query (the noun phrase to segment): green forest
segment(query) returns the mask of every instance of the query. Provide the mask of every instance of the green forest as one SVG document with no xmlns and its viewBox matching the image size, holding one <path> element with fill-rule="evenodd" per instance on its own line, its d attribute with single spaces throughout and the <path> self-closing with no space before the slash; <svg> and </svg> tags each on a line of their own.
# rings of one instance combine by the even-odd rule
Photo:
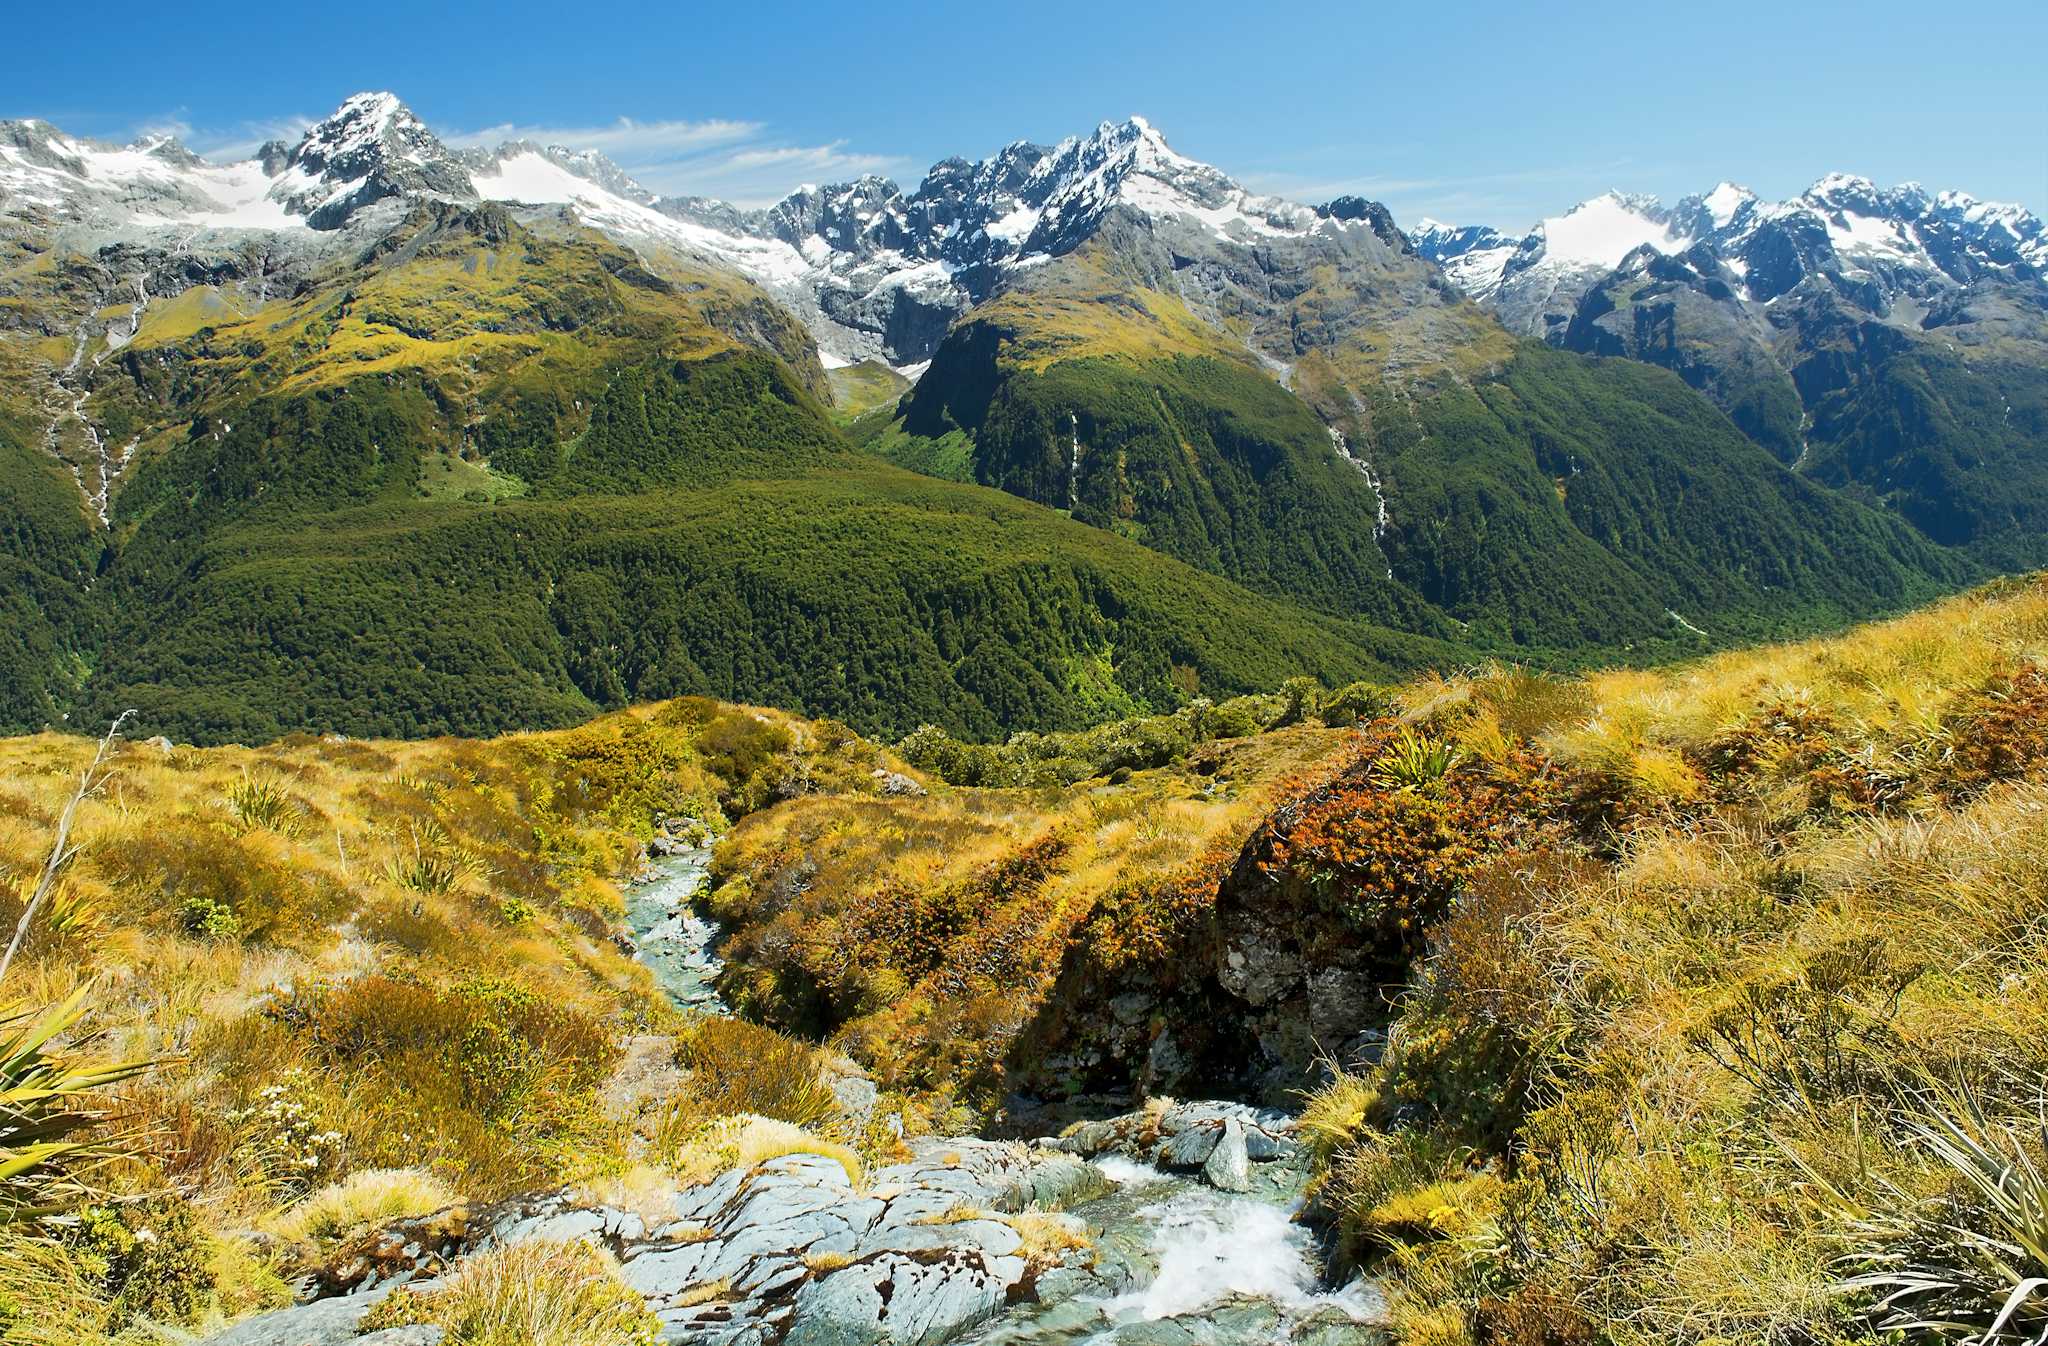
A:
<svg viewBox="0 0 2048 1346">
<path fill-rule="evenodd" d="M 1188 568 L 1128 541 L 991 490 L 919 477 L 849 452 L 823 410 L 772 356 L 739 353 L 618 369 L 583 434 L 557 448 L 523 497 L 427 499 L 417 485 L 435 446 L 432 399 L 417 385 L 378 379 L 250 405 L 195 424 L 183 445 L 147 464 L 120 498 L 104 573 L 79 612 L 20 626 L 30 668 L 60 668 L 59 648 L 89 651 L 93 673 L 81 696 L 49 683 L 6 707 L 9 728 L 37 728 L 68 707 L 90 722 L 135 707 L 138 731 L 206 742 L 262 741 L 297 731 L 409 736 L 565 725 L 632 701 L 694 693 L 783 705 L 897 736 L 927 722 L 975 739 L 1092 723 L 1111 710 L 1171 709 L 1194 695 L 1262 690 L 1303 671 L 1331 684 L 1453 656 L 1452 646 L 1307 611 Z M 47 472 L 52 490 L 34 503 L 44 521 L 77 515 L 69 484 Z M 63 533 L 45 526 L 38 556 L 60 573 Z"/>
</svg>

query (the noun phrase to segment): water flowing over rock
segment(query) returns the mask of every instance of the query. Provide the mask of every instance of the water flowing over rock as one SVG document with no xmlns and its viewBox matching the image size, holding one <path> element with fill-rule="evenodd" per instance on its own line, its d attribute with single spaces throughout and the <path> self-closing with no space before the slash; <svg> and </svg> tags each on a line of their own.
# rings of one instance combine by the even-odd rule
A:
<svg viewBox="0 0 2048 1346">
<path fill-rule="evenodd" d="M 320 1299 L 253 1319 L 211 1339 L 209 1346 L 423 1346 L 439 1339 L 433 1328 L 357 1336 L 363 1313 L 401 1283 L 431 1289 L 480 1251 L 529 1240 L 581 1240 L 605 1248 L 663 1325 L 663 1340 L 724 1346 L 938 1346 L 942 1343 L 1216 1342 L 1379 1343 L 1380 1304 L 1362 1284 L 1332 1294 L 1319 1285 L 1313 1233 L 1293 1221 L 1301 1178 L 1288 1119 L 1229 1103 L 1184 1103 L 1093 1124 L 1060 1146 L 963 1138 L 912 1140 L 909 1159 L 853 1180 L 839 1159 L 798 1152 L 727 1172 L 636 1211 L 582 1205 L 564 1191 L 401 1221 L 371 1235 L 308 1291 Z M 1180 1177 L 1127 1155 L 1189 1136 L 1209 1147 Z M 1087 1163 L 1073 1149 L 1086 1147 L 1101 1158 Z M 1044 1237 L 1049 1222 L 1066 1237 Z"/>
<path fill-rule="evenodd" d="M 723 932 L 717 924 L 698 912 L 693 904 L 708 875 L 712 851 L 704 828 L 692 820 L 668 820 L 670 824 L 649 843 L 650 871 L 646 879 L 631 886 L 626 896 L 627 917 L 638 959 L 651 969 L 658 984 L 681 1008 L 727 1013 L 716 992 L 715 981 L 723 966 L 714 951 Z"/>
</svg>

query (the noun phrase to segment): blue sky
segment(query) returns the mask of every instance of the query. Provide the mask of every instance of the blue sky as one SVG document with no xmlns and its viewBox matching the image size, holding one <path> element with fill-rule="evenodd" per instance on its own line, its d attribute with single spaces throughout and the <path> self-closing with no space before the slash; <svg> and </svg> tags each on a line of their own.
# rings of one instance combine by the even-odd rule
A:
<svg viewBox="0 0 2048 1346">
<path fill-rule="evenodd" d="M 158 2 L 19 7 L 0 58 L 0 117 L 42 117 L 76 133 L 123 140 L 144 129 L 174 129 L 201 152 L 223 153 L 294 132 L 360 88 L 391 88 L 443 135 L 488 140 L 517 133 L 603 149 L 655 189 L 765 202 L 798 183 L 881 171 L 909 185 L 938 157 L 983 155 L 1016 138 L 1055 141 L 1105 119 L 1144 114 L 1184 153 L 1215 163 L 1256 188 L 1314 201 L 1352 190 L 1387 202 L 1404 223 L 1421 215 L 1518 227 L 1611 186 L 1674 198 L 1730 177 L 1772 197 L 1791 195 L 1830 169 L 1955 188 L 2048 210 L 2048 2 L 1915 3 L 1499 4 L 1230 3 L 840 4 L 531 4 L 394 6 Z"/>
</svg>

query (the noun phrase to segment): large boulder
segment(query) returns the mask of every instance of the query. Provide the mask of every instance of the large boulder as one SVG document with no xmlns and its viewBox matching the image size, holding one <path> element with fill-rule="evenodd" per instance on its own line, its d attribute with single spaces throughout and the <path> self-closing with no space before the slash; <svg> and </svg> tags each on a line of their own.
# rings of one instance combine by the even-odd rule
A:
<svg viewBox="0 0 2048 1346">
<path fill-rule="evenodd" d="M 1050 1211 L 1098 1196 L 1109 1187 L 1101 1172 L 1072 1155 L 1025 1143 L 960 1139 L 912 1141 L 908 1160 L 879 1169 L 857 1187 L 838 1158 L 797 1152 L 726 1172 L 637 1211 L 579 1204 L 567 1193 L 551 1193 L 403 1221 L 365 1235 L 310 1284 L 315 1301 L 250 1320 L 213 1339 L 208 1346 L 335 1346 L 369 1340 L 384 1346 L 431 1346 L 438 1332 L 413 1328 L 359 1338 L 360 1320 L 392 1288 L 458 1274 L 466 1259 L 485 1249 L 532 1240 L 580 1240 L 606 1249 L 619 1259 L 620 1275 L 661 1319 L 667 1339 L 717 1346 L 764 1346 L 771 1342 L 891 1346 L 949 1341 L 1030 1290 L 1029 1274 L 1058 1268 L 1062 1250 L 1040 1251 L 1034 1264 L 1009 1216 L 1027 1210 Z"/>
</svg>

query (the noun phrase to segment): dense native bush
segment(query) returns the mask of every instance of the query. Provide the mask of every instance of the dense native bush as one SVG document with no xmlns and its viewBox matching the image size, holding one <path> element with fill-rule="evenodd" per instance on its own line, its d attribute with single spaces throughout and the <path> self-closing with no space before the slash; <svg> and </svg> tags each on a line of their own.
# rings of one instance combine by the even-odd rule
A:
<svg viewBox="0 0 2048 1346">
<path fill-rule="evenodd" d="M 925 725 L 896 746 L 906 761 L 952 784 L 989 788 L 1061 786 L 1091 778 L 1172 765 L 1186 760 L 1196 745 L 1218 739 L 1235 738 L 1296 724 L 1319 712 L 1323 692 L 1310 679 L 1297 679 L 1289 691 L 1272 695 L 1246 695 L 1215 704 L 1200 697 L 1172 714 L 1126 718 L 1077 731 L 1016 734 L 1000 745 L 962 742 L 937 725 Z M 1350 700 L 1333 712 L 1334 722 L 1351 723 L 1358 708 L 1392 703 L 1363 690 L 1374 685 L 1356 682 L 1344 693 Z"/>
</svg>

